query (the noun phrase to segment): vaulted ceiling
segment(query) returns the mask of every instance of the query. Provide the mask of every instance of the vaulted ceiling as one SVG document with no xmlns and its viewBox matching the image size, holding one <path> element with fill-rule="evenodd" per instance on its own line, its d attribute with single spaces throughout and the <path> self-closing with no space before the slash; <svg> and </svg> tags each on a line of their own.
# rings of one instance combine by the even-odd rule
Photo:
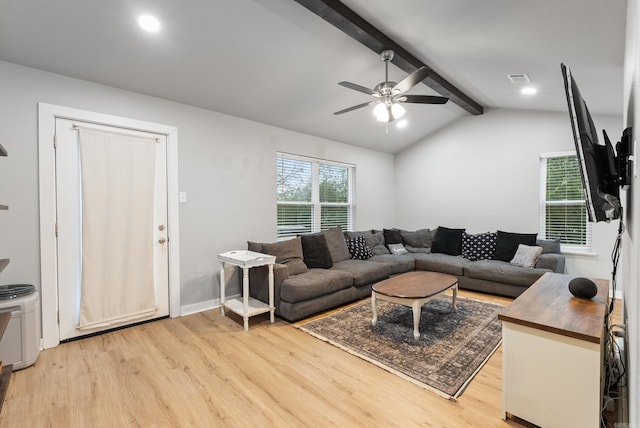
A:
<svg viewBox="0 0 640 428">
<path fill-rule="evenodd" d="M 0 0 L 0 60 L 6 61 L 233 115 L 288 129 L 393 154 L 456 120 L 473 114 L 453 102 L 442 105 L 407 105 L 407 126 L 401 129 L 376 122 L 369 107 L 338 116 L 331 113 L 369 100 L 367 95 L 336 85 L 344 79 L 370 88 L 384 80 L 384 66 L 377 53 L 326 21 L 295 0 L 135 0 L 88 1 L 84 0 Z M 569 65 L 593 113 L 621 115 L 626 0 L 543 0 L 527 2 L 510 0 L 342 0 L 345 5 L 419 61 L 429 67 L 485 109 L 497 108 L 566 111 L 560 68 L 561 61 Z M 157 16 L 163 24 L 160 33 L 142 33 L 135 20 L 143 12 Z M 538 92 L 534 97 L 520 94 L 521 85 L 510 83 L 507 74 L 527 73 Z M 420 83 L 409 93 L 438 95 L 432 88 Z M 390 80 L 400 81 L 408 72 L 391 65 Z"/>
</svg>

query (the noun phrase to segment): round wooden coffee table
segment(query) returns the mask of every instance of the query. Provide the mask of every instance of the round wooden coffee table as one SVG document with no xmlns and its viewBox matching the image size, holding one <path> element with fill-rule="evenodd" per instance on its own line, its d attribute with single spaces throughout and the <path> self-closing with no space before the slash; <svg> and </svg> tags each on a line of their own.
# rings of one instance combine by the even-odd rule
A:
<svg viewBox="0 0 640 428">
<path fill-rule="evenodd" d="M 458 281 L 456 277 L 451 275 L 441 273 L 425 271 L 414 271 L 395 276 L 380 282 L 373 285 L 372 290 L 371 302 L 373 313 L 371 324 L 375 326 L 377 322 L 377 312 L 376 303 L 377 299 L 383 300 L 411 307 L 413 312 L 414 338 L 416 339 L 420 338 L 419 327 L 422 306 L 429 301 L 451 288 L 453 292 L 452 303 L 453 312 L 457 312 L 456 302 L 458 287 Z"/>
</svg>

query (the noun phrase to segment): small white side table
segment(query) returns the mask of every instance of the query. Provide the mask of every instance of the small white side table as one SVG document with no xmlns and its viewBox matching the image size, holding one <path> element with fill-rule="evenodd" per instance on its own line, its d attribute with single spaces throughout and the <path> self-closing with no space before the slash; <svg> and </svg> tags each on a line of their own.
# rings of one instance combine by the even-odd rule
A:
<svg viewBox="0 0 640 428">
<path fill-rule="evenodd" d="M 220 280 L 220 302 L 221 314 L 225 316 L 225 307 L 229 310 L 243 317 L 244 327 L 244 331 L 248 330 L 248 323 L 249 317 L 263 313 L 270 312 L 270 322 L 274 323 L 274 315 L 275 311 L 274 298 L 274 289 L 273 266 L 277 257 L 247 250 L 234 250 L 217 255 L 221 263 Z M 263 266 L 268 264 L 269 298 L 269 305 L 263 302 L 249 297 L 249 269 L 253 267 Z M 225 264 L 233 265 L 242 268 L 243 272 L 242 297 L 225 301 Z"/>
</svg>

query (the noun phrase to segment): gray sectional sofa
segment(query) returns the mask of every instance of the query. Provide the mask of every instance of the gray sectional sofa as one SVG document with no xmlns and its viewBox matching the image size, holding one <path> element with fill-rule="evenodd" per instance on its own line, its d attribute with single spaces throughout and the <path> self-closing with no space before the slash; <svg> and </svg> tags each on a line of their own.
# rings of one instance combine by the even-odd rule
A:
<svg viewBox="0 0 640 428">
<path fill-rule="evenodd" d="M 405 231 L 396 229 L 347 232 L 336 228 L 275 243 L 247 242 L 249 250 L 275 255 L 274 286 L 276 314 L 288 321 L 292 322 L 370 295 L 372 285 L 391 276 L 414 270 L 434 271 L 451 274 L 458 278 L 460 288 L 516 298 L 546 272 L 564 273 L 565 258 L 560 252 L 559 241 L 535 239 L 535 235 L 508 234 L 504 232 L 471 235 L 464 232 L 454 232 L 455 237 L 462 236 L 462 242 L 453 241 L 453 251 L 448 247 L 450 240 L 443 247 L 441 238 L 456 229 L 439 228 L 434 230 Z M 268 302 L 268 271 L 266 267 L 250 269 L 250 295 L 260 300 Z M 530 267 L 519 266 L 513 253 L 502 254 L 502 260 L 487 258 L 489 254 L 497 257 L 506 240 L 512 247 L 515 241 L 524 239 L 529 244 L 517 249 L 517 256 L 524 250 L 536 252 L 528 263 L 536 263 Z M 480 239 L 480 243 L 476 248 L 462 245 Z M 456 254 L 457 244 L 461 254 Z"/>
</svg>

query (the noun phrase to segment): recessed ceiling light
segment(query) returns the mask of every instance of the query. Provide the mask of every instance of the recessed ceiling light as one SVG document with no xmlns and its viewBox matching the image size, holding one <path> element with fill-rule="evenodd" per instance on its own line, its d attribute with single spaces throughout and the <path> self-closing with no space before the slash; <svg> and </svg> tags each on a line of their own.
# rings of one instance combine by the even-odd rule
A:
<svg viewBox="0 0 640 428">
<path fill-rule="evenodd" d="M 537 89 L 534 87 L 530 86 L 526 86 L 521 89 L 521 93 L 525 95 L 533 95 L 537 93 Z"/>
<path fill-rule="evenodd" d="M 160 21 L 156 17 L 149 15 L 143 15 L 138 18 L 138 23 L 144 31 L 153 32 L 158 32 L 160 29 Z"/>
</svg>

